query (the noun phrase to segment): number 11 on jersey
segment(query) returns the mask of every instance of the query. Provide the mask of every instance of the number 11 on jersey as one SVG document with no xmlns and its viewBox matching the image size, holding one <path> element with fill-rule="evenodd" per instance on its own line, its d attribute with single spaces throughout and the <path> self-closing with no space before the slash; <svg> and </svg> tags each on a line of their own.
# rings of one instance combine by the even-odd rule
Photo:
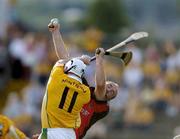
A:
<svg viewBox="0 0 180 139">
<path fill-rule="evenodd" d="M 66 86 L 63 92 L 62 97 L 60 101 L 59 108 L 62 109 L 63 109 L 67 96 L 69 92 L 69 88 L 67 87 Z M 78 92 L 74 92 L 73 95 L 73 97 L 72 98 L 67 112 L 71 113 L 74 105 L 76 101 L 78 94 Z"/>
</svg>

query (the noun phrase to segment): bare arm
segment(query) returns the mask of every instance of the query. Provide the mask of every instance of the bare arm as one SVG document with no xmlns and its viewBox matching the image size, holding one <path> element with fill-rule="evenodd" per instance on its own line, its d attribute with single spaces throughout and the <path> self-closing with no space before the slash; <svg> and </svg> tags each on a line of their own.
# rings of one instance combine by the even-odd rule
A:
<svg viewBox="0 0 180 139">
<path fill-rule="evenodd" d="M 60 24 L 58 23 L 58 19 L 54 18 L 56 19 L 52 19 L 48 26 L 49 30 L 52 34 L 53 41 L 55 49 L 56 54 L 59 59 L 69 59 L 69 54 L 66 48 L 60 32 L 59 30 L 60 28 Z"/>
<path fill-rule="evenodd" d="M 105 100 L 106 88 L 106 78 L 104 69 L 103 58 L 105 52 L 104 49 L 100 48 L 96 50 L 96 66 L 95 79 L 96 85 L 95 89 L 95 93 L 96 99 L 101 100 Z M 98 53 L 100 54 L 97 54 Z"/>
</svg>

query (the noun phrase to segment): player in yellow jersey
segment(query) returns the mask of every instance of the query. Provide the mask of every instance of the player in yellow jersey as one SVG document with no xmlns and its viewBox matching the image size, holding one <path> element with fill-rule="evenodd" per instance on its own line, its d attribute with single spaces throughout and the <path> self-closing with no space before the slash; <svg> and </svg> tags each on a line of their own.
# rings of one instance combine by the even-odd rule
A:
<svg viewBox="0 0 180 139">
<path fill-rule="evenodd" d="M 13 122 L 7 117 L 3 115 L 0 115 L 0 139 L 28 139 L 28 137 L 26 137 L 26 135 L 14 126 Z"/>
<path fill-rule="evenodd" d="M 88 61 L 86 57 L 82 57 L 80 58 L 73 58 L 69 60 L 59 60 L 55 65 L 52 70 L 48 81 L 45 95 L 43 100 L 41 116 L 42 126 L 43 129 L 39 139 L 75 139 L 76 137 L 74 129 L 79 127 L 81 123 L 80 118 L 80 112 L 84 104 L 87 104 L 90 100 L 90 88 L 82 83 L 82 76 L 86 67 L 87 61 Z M 97 98 L 101 98 L 101 96 L 106 96 L 103 94 L 105 91 L 105 76 L 103 67 L 103 63 L 104 49 L 100 48 L 96 54 L 96 68 L 97 66 L 96 74 L 96 78 L 97 86 L 95 90 L 95 94 Z M 63 58 L 69 58 L 65 54 L 67 53 L 63 45 L 62 51 L 64 51 Z"/>
</svg>

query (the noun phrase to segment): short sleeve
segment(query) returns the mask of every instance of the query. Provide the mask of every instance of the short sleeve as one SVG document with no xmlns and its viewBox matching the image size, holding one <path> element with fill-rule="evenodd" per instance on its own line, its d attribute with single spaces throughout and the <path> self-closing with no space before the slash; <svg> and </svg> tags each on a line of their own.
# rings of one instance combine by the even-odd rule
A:
<svg viewBox="0 0 180 139">
<path fill-rule="evenodd" d="M 64 64 L 59 61 L 57 61 L 53 68 L 51 72 L 51 76 L 53 76 L 57 74 L 59 75 L 64 74 Z"/>
</svg>

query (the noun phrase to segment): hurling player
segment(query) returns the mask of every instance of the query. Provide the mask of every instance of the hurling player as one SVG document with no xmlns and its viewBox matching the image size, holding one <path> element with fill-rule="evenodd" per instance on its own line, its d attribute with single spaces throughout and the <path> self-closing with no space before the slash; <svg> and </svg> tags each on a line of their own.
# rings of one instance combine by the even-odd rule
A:
<svg viewBox="0 0 180 139">
<path fill-rule="evenodd" d="M 97 66 L 95 71 L 95 66 L 96 62 L 93 62 L 88 68 L 88 69 L 84 71 L 87 72 L 85 76 L 87 80 L 88 85 L 91 86 L 91 99 L 89 103 L 83 106 L 83 108 L 81 111 L 81 122 L 82 120 L 80 127 L 75 129 L 76 133 L 76 137 L 80 139 L 81 138 L 86 134 L 86 132 L 96 121 L 101 119 L 106 116 L 109 110 L 109 107 L 107 101 L 114 98 L 117 95 L 118 89 L 119 88 L 117 84 L 113 82 L 109 81 L 105 82 L 101 80 L 102 84 L 103 86 L 101 86 L 102 90 L 99 90 L 103 92 L 103 96 L 102 96 L 98 98 L 97 95 L 93 94 L 96 92 L 96 86 L 97 82 L 95 78 L 93 76 L 98 69 L 97 69 Z M 59 31 L 60 26 L 58 22 L 57 22 L 54 24 L 53 20 L 58 20 L 53 18 L 48 26 L 50 31 L 51 31 L 55 48 L 57 56 L 60 58 L 66 57 L 65 58 L 69 57 L 69 53 L 68 55 L 67 53 L 65 57 L 63 52 L 62 54 L 61 48 L 63 48 L 63 50 L 65 50 L 64 43 L 62 39 L 61 35 Z M 90 63 L 90 57 L 86 56 L 82 56 L 86 62 Z M 106 86 L 104 91 L 104 84 Z"/>
<path fill-rule="evenodd" d="M 82 78 L 86 67 L 86 63 L 87 63 L 83 57 L 77 58 L 68 59 L 68 55 L 66 52 L 62 39 L 60 37 L 60 49 L 62 46 L 63 55 L 60 59 L 55 65 L 52 70 L 48 81 L 45 95 L 43 100 L 42 107 L 41 116 L 42 128 L 42 132 L 39 137 L 39 139 L 75 139 L 76 137 L 74 129 L 80 127 L 81 123 L 80 112 L 83 106 L 83 105 L 87 104 L 90 100 L 90 96 L 91 96 L 89 87 L 83 83 Z M 105 52 L 103 48 L 99 48 L 96 52 L 96 77 L 95 75 L 96 86 L 94 92 L 95 95 L 99 100 L 104 99 L 105 89 L 105 75 L 103 65 L 103 57 Z M 56 39 L 54 36 L 52 40 Z M 56 43 L 55 46 L 56 48 Z"/>
</svg>

